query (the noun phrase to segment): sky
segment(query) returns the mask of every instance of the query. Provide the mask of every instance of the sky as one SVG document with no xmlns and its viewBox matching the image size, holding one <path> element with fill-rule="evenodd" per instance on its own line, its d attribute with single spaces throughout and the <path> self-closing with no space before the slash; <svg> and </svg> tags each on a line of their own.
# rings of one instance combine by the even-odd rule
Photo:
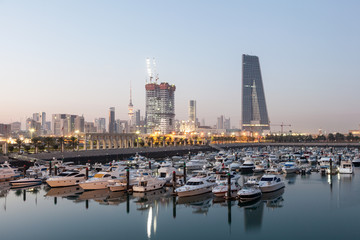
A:
<svg viewBox="0 0 360 240">
<path fill-rule="evenodd" d="M 320 128 L 327 132 L 346 132 L 350 129 L 358 129 L 360 121 L 360 93 L 360 75 L 359 71 L 360 55 L 360 1 L 307 0 L 299 1 L 286 0 L 280 1 L 255 0 L 220 1 L 204 0 L 100 1 L 82 0 L 36 1 L 0 0 L 0 81 L 1 99 L 0 122 L 5 123 L 24 120 L 35 112 L 46 112 L 50 121 L 52 113 L 66 113 L 84 115 L 87 122 L 97 117 L 108 117 L 108 107 L 116 107 L 116 118 L 127 119 L 127 106 L 129 102 L 129 90 L 131 81 L 134 107 L 145 113 L 146 58 L 155 58 L 160 80 L 176 85 L 175 99 L 176 119 L 188 120 L 188 102 L 193 99 L 197 101 L 197 115 L 200 121 L 204 118 L 206 125 L 214 125 L 220 115 L 231 118 L 231 126 L 239 127 L 241 115 L 241 61 L 242 53 L 259 56 L 269 117 L 272 124 L 291 124 L 291 131 L 316 133 Z M 274 126 L 271 131 L 280 131 L 280 127 Z"/>
</svg>

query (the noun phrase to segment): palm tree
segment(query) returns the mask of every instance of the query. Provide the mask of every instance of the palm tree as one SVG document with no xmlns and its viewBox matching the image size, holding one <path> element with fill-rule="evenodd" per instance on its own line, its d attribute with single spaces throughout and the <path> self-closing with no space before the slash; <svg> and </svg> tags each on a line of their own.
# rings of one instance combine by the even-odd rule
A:
<svg viewBox="0 0 360 240">
<path fill-rule="evenodd" d="M 50 148 L 50 145 L 53 145 L 54 141 L 55 140 L 51 137 L 45 137 L 44 140 L 45 145 L 46 144 L 48 152 Z"/>
<path fill-rule="evenodd" d="M 65 151 L 64 150 L 64 137 L 59 137 L 58 140 L 60 144 L 61 148 L 61 152 Z"/>
<path fill-rule="evenodd" d="M 35 153 L 38 153 L 38 147 L 40 143 L 40 138 L 38 137 L 33 137 L 31 140 L 34 145 L 35 149 Z"/>
<path fill-rule="evenodd" d="M 73 148 L 73 152 L 75 149 L 76 144 L 77 146 L 77 138 L 73 136 L 70 138 L 70 141 Z"/>
<path fill-rule="evenodd" d="M 16 142 L 18 146 L 18 151 L 20 155 L 21 148 L 23 141 L 22 140 L 18 138 L 17 140 L 16 138 Z"/>
</svg>

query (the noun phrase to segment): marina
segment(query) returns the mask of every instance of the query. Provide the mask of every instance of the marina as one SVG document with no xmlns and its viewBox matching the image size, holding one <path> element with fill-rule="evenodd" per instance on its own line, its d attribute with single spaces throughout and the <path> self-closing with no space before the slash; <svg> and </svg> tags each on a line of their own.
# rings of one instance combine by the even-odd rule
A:
<svg viewBox="0 0 360 240">
<path fill-rule="evenodd" d="M 164 176 L 169 175 L 169 171 L 152 170 L 151 164 L 146 164 L 148 169 L 131 170 L 131 185 L 126 184 L 127 174 L 126 165 L 135 166 L 127 161 L 114 162 L 107 167 L 99 164 L 90 168 L 100 170 L 95 174 L 101 175 L 101 182 L 105 182 L 104 176 L 109 175 L 109 179 L 99 187 L 89 189 L 81 187 L 85 179 L 72 186 L 64 187 L 51 187 L 45 183 L 27 187 L 11 186 L 9 181 L 1 182 L 0 191 L 0 212 L 2 236 L 6 239 L 15 239 L 26 238 L 29 231 L 38 239 L 66 239 L 69 234 L 74 238 L 83 238 L 92 239 L 122 236 L 126 238 L 139 239 L 187 239 L 203 238 L 238 239 L 244 237 L 248 239 L 277 239 L 279 235 L 292 235 L 292 239 L 312 238 L 329 238 L 334 239 L 355 236 L 357 213 L 360 209 L 360 177 L 360 169 L 353 166 L 350 159 L 356 159 L 358 155 L 357 149 L 341 149 L 324 148 L 314 149 L 310 155 L 320 160 L 326 156 L 334 159 L 333 165 L 334 169 L 338 160 L 346 156 L 347 160 L 342 161 L 338 167 L 347 171 L 351 167 L 352 173 L 322 174 L 321 160 L 318 165 L 305 164 L 307 168 L 313 167 L 312 171 L 292 173 L 283 172 L 279 174 L 267 173 L 243 173 L 236 171 L 226 174 L 225 163 L 222 172 L 216 173 L 216 164 L 219 160 L 217 156 L 222 155 L 224 162 L 237 162 L 241 165 L 253 159 L 254 162 L 263 161 L 273 164 L 271 168 L 281 167 L 288 163 L 296 149 L 253 148 L 234 151 L 201 153 L 188 157 L 152 161 L 158 163 L 160 169 L 169 168 L 174 171 L 172 165 L 177 161 L 190 161 L 203 156 L 207 164 L 202 169 L 184 172 L 184 168 L 176 168 L 175 175 L 165 181 Z M 75 165 L 65 164 L 74 170 L 65 170 L 59 174 L 67 178 L 78 175 L 92 179 L 93 170 L 85 172 L 76 172 Z M 138 167 L 150 159 L 135 157 Z M 231 183 L 231 197 L 227 199 L 227 184 Z M 182 187 L 180 179 L 187 179 L 187 184 Z M 145 188 L 155 186 L 155 190 L 149 191 Z M 124 191 L 132 186 L 135 191 Z M 275 159 L 273 154 L 283 152 Z M 303 164 L 296 164 L 301 169 L 305 168 Z M 41 233 L 33 230 L 41 227 Z M 20 225 L 23 231 L 16 231 Z M 51 179 L 62 178 L 54 175 Z M 179 173 L 175 185 L 173 181 Z M 312 229 L 309 237 L 307 229 Z M 116 185 L 121 187 L 110 190 Z M 118 174 L 118 178 L 110 177 Z"/>
</svg>

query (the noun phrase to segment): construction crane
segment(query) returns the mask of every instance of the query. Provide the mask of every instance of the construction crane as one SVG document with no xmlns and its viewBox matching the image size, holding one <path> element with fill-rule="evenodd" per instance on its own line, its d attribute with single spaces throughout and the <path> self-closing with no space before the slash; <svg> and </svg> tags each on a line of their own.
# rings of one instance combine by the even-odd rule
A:
<svg viewBox="0 0 360 240">
<path fill-rule="evenodd" d="M 283 122 L 280 124 L 270 124 L 270 126 L 280 126 L 281 128 L 281 134 L 283 134 L 283 127 L 291 127 L 291 124 L 284 124 Z"/>
</svg>

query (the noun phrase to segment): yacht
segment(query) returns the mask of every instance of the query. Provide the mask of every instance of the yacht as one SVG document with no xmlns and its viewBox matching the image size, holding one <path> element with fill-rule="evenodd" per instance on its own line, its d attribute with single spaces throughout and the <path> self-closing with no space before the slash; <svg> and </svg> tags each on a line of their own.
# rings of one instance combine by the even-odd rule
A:
<svg viewBox="0 0 360 240">
<path fill-rule="evenodd" d="M 107 185 L 110 190 L 110 191 L 114 192 L 119 191 L 123 191 L 127 190 L 127 174 L 126 172 L 119 174 L 119 178 L 115 179 L 108 180 L 108 185 Z M 131 188 L 135 185 L 137 184 L 138 179 L 139 175 L 134 172 L 130 171 L 129 176 L 129 187 Z"/>
<path fill-rule="evenodd" d="M 345 161 L 341 161 L 339 169 L 339 173 L 342 174 L 352 174 L 353 172 L 353 163 L 349 160 Z"/>
<path fill-rule="evenodd" d="M 186 168 L 189 170 L 197 170 L 202 169 L 204 165 L 207 165 L 207 160 L 203 159 L 194 159 L 190 160 L 190 161 L 186 163 Z"/>
<path fill-rule="evenodd" d="M 196 176 L 189 179 L 184 186 L 177 188 L 175 191 L 179 197 L 185 197 L 203 194 L 206 193 L 211 192 L 213 187 L 215 183 L 210 181 L 210 176 L 206 176 L 200 175 L 202 176 Z"/>
<path fill-rule="evenodd" d="M 274 154 L 270 154 L 269 157 L 269 161 L 271 162 L 275 162 L 279 161 L 279 157 L 278 156 Z"/>
<path fill-rule="evenodd" d="M 27 187 L 41 184 L 43 179 L 39 178 L 26 177 L 21 179 L 10 181 L 10 185 L 13 187 Z"/>
<path fill-rule="evenodd" d="M 212 189 L 213 194 L 217 197 L 224 197 L 227 192 L 228 192 L 228 182 L 227 180 L 223 180 L 216 186 Z M 240 187 L 237 180 L 231 180 L 231 187 L 230 185 L 231 196 L 238 191 L 239 191 Z"/>
<path fill-rule="evenodd" d="M 0 165 L 0 181 L 6 181 L 14 179 L 20 176 L 21 175 L 14 170 L 16 169 L 11 168 L 9 163 L 6 160 L 4 163 Z"/>
<path fill-rule="evenodd" d="M 262 195 L 262 193 L 259 187 L 253 186 L 245 186 L 245 187 L 237 192 L 238 197 L 240 202 L 248 202 L 253 201 L 260 198 Z"/>
<path fill-rule="evenodd" d="M 159 175 L 158 179 L 165 180 L 167 184 L 168 183 L 172 182 L 173 175 L 174 171 L 176 176 L 176 169 L 173 167 L 168 166 L 170 167 L 168 167 L 161 167 L 158 171 Z"/>
<path fill-rule="evenodd" d="M 359 167 L 360 165 L 360 157 L 358 157 L 354 159 L 353 158 L 352 162 L 355 167 Z"/>
<path fill-rule="evenodd" d="M 263 175 L 259 182 L 259 187 L 262 193 L 270 192 L 278 190 L 285 187 L 285 185 L 281 178 L 279 176 L 275 175 Z"/>
<path fill-rule="evenodd" d="M 61 187 L 72 186 L 77 185 L 82 182 L 85 181 L 86 177 L 86 176 L 83 172 L 75 171 L 69 171 L 71 170 L 60 173 L 59 175 L 51 177 L 46 180 L 46 183 L 51 187 Z"/>
<path fill-rule="evenodd" d="M 137 185 L 134 185 L 133 187 L 133 191 L 136 192 L 144 192 L 151 191 L 163 188 L 166 182 L 166 180 L 157 178 L 150 175 L 143 175 L 138 178 Z"/>
<path fill-rule="evenodd" d="M 124 171 L 124 167 L 122 166 L 119 166 L 115 167 L 110 167 L 108 171 L 100 172 L 99 172 L 89 179 L 84 182 L 80 183 L 79 186 L 85 190 L 92 190 L 108 188 L 108 180 L 115 179 L 119 178 L 122 173 L 123 175 Z"/>
<path fill-rule="evenodd" d="M 290 161 L 285 163 L 283 168 L 282 169 L 284 173 L 288 174 L 293 173 L 297 173 L 295 172 L 299 171 L 299 169 L 295 163 Z"/>
<path fill-rule="evenodd" d="M 254 167 L 255 169 L 255 165 L 254 162 L 250 159 L 252 158 L 245 158 L 245 159 L 244 163 L 240 166 L 240 169 L 241 173 L 253 173 Z"/>
</svg>

